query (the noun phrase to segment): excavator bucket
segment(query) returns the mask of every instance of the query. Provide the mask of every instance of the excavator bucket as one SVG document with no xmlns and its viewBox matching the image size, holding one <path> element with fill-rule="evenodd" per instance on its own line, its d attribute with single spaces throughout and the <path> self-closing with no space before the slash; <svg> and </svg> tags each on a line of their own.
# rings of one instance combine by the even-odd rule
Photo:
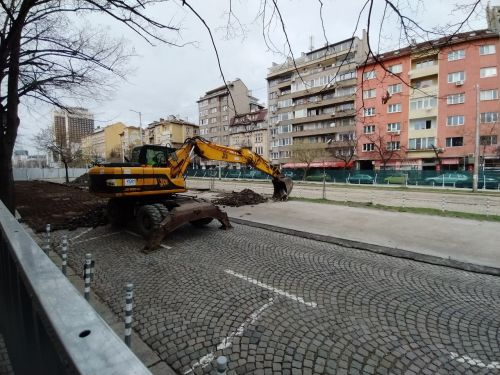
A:
<svg viewBox="0 0 500 375">
<path fill-rule="evenodd" d="M 293 182 L 291 178 L 282 176 L 278 176 L 280 177 L 274 177 L 272 181 L 273 183 L 274 188 L 273 199 L 275 200 L 284 201 L 288 199 L 290 193 L 291 193 L 293 186 Z"/>
</svg>

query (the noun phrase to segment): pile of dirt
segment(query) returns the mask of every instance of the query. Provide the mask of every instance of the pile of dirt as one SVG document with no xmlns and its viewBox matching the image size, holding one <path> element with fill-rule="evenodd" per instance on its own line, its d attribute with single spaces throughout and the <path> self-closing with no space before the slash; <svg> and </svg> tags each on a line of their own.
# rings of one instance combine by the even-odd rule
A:
<svg viewBox="0 0 500 375">
<path fill-rule="evenodd" d="M 267 202 L 267 198 L 249 189 L 245 189 L 240 192 L 224 193 L 219 195 L 216 199 L 212 200 L 212 203 L 219 205 L 225 206 L 238 207 L 246 205 L 253 205 L 261 203 Z"/>
<path fill-rule="evenodd" d="M 81 227 L 93 227 L 106 224 L 105 209 L 107 203 L 107 199 L 99 198 L 84 190 L 76 189 L 70 186 L 41 181 L 20 181 L 15 183 L 15 190 L 16 194 L 17 208 L 24 222 L 35 231 L 40 232 L 44 232 L 47 224 L 51 224 L 52 230 L 65 229 L 71 230 Z"/>
<path fill-rule="evenodd" d="M 79 188 L 84 190 L 88 190 L 89 184 L 89 174 L 87 173 L 84 174 L 76 178 L 72 181 L 66 184 L 70 186 Z"/>
</svg>

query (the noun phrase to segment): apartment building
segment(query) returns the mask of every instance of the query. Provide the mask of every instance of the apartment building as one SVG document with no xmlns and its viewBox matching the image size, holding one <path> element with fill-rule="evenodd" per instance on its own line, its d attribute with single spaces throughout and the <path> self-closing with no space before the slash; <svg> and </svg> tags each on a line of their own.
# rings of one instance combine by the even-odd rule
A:
<svg viewBox="0 0 500 375">
<path fill-rule="evenodd" d="M 161 118 L 157 121 L 148 124 L 145 136 L 147 143 L 158 145 L 170 145 L 174 147 L 179 147 L 184 143 L 185 139 L 191 137 L 199 135 L 199 126 L 176 117 L 177 116 L 170 115 L 165 119 Z"/>
<path fill-rule="evenodd" d="M 358 85 L 360 89 L 357 94 L 358 111 L 357 130 L 357 145 L 358 165 L 359 169 L 413 169 L 422 170 L 459 169 L 473 169 L 476 133 L 480 140 L 480 156 L 484 166 L 499 166 L 498 141 L 500 130 L 499 118 L 500 104 L 498 93 L 500 82 L 498 74 L 500 48 L 498 32 L 487 29 L 463 33 L 413 45 L 377 56 L 358 68 Z M 476 132 L 476 120 L 479 124 Z"/>
<path fill-rule="evenodd" d="M 292 168 L 298 166 L 297 160 L 293 159 L 293 148 L 300 144 L 323 152 L 321 159 L 327 162 L 320 165 L 330 167 L 342 167 L 343 163 L 334 156 L 339 153 L 352 153 L 354 149 L 352 143 L 355 138 L 355 109 L 357 65 L 366 59 L 366 37 L 365 32 L 362 39 L 355 37 L 304 53 L 294 60 L 289 59 L 283 64 L 274 64 L 268 70 L 268 100 L 269 106 L 268 119 L 270 130 L 270 156 L 272 163 Z"/>
<path fill-rule="evenodd" d="M 232 118 L 230 122 L 230 137 L 229 142 L 232 147 L 247 148 L 267 159 L 269 158 L 269 142 L 267 120 L 267 110 L 260 106 L 260 109 L 247 113 L 238 115 Z"/>
<path fill-rule="evenodd" d="M 117 123 L 111 124 L 105 127 L 98 127 L 92 134 L 82 138 L 82 153 L 87 161 L 97 161 L 118 162 L 123 160 L 123 150 L 122 146 L 121 135 L 126 128 L 126 125 L 118 121 Z"/>
<path fill-rule="evenodd" d="M 119 134 L 121 147 L 124 156 L 130 159 L 131 151 L 134 147 L 139 146 L 144 143 L 141 138 L 142 134 L 142 130 L 138 127 L 132 126 L 128 126 L 123 129 L 123 131 Z"/>
<path fill-rule="evenodd" d="M 199 115 L 200 135 L 212 142 L 223 145 L 230 146 L 230 122 L 233 117 L 240 114 L 244 114 L 252 111 L 257 110 L 261 107 L 258 103 L 258 99 L 252 96 L 251 93 L 241 79 L 237 78 L 233 81 L 229 81 L 227 86 L 222 86 L 208 91 L 197 101 L 199 108 Z"/>
<path fill-rule="evenodd" d="M 71 107 L 66 110 L 55 110 L 53 113 L 53 130 L 57 144 L 62 146 L 64 148 L 71 148 L 73 144 L 80 145 L 82 138 L 91 134 L 94 130 L 94 117 L 92 113 L 90 113 L 88 109 L 77 107 Z"/>
</svg>

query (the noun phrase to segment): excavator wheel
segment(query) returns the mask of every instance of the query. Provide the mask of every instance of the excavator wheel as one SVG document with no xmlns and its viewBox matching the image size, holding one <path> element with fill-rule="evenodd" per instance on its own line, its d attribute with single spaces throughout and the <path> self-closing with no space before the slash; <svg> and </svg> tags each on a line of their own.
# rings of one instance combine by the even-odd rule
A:
<svg viewBox="0 0 500 375">
<path fill-rule="evenodd" d="M 161 215 L 162 220 L 169 215 L 169 211 L 167 207 L 161 203 L 157 203 L 152 205 L 157 208 Z"/>
<path fill-rule="evenodd" d="M 196 227 L 202 227 L 209 224 L 209 223 L 213 221 L 213 219 L 212 217 L 208 217 L 206 218 L 200 219 L 198 220 L 190 221 L 190 225 L 191 224 Z"/>
<path fill-rule="evenodd" d="M 158 208 L 153 205 L 142 205 L 137 211 L 136 217 L 137 227 L 139 231 L 144 237 L 148 238 L 154 231 L 158 229 L 162 220 L 162 216 Z"/>
</svg>

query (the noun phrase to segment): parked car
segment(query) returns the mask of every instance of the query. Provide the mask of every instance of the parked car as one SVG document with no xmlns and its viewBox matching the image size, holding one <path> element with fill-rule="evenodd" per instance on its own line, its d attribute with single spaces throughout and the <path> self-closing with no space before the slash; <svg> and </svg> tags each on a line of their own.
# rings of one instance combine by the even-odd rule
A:
<svg viewBox="0 0 500 375">
<path fill-rule="evenodd" d="M 327 181 L 331 181 L 331 177 L 327 174 L 317 174 L 315 175 L 307 176 L 306 179 L 306 181 L 318 181 L 322 182 L 323 180 Z"/>
<path fill-rule="evenodd" d="M 374 182 L 374 180 L 372 176 L 365 174 L 355 174 L 348 177 L 348 183 L 355 184 L 373 184 Z"/>
<path fill-rule="evenodd" d="M 456 186 L 462 183 L 465 183 L 469 178 L 469 176 L 465 174 L 455 173 L 448 173 L 433 177 L 428 177 L 424 179 L 425 184 L 432 185 L 448 185 Z"/>
<path fill-rule="evenodd" d="M 394 176 L 389 176 L 385 178 L 384 179 L 384 183 L 389 184 L 405 184 L 407 176 L 405 175 L 392 175 Z"/>
<path fill-rule="evenodd" d="M 241 176 L 241 172 L 240 170 L 236 170 L 232 169 L 233 170 L 228 170 L 226 174 L 225 173 L 225 178 L 239 178 Z"/>
<path fill-rule="evenodd" d="M 485 188 L 488 189 L 495 189 L 499 188 L 500 182 L 498 179 L 493 176 L 482 175 L 478 175 L 478 188 L 481 189 Z M 468 179 L 465 181 L 460 181 L 455 184 L 456 187 L 472 188 L 473 186 L 473 181 L 472 176 L 468 176 Z"/>
</svg>

